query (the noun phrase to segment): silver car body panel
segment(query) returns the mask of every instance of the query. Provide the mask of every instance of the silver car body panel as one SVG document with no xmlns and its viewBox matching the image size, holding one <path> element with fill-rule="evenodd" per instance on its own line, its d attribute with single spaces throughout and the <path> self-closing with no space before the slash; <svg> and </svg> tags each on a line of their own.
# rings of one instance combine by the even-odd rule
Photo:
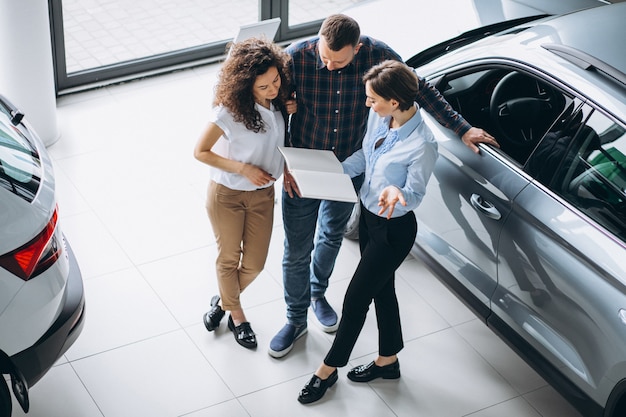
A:
<svg viewBox="0 0 626 417">
<path fill-rule="evenodd" d="M 20 279 L 4 269 L 0 268 L 0 333 L 2 337 L 0 348 L 10 356 L 31 346 L 45 333 L 60 314 L 69 268 L 69 261 L 64 239 L 58 221 L 55 233 L 59 242 L 63 242 L 62 251 L 57 261 L 43 273 L 27 281 Z M 43 144 L 26 122 L 22 121 L 23 125 L 14 129 L 28 129 L 27 135 L 37 149 L 42 165 L 39 190 L 31 203 L 0 187 L 0 254 L 4 254 L 22 246 L 39 234 L 49 222 L 56 207 L 55 186 L 52 163 Z M 0 112 L 3 125 L 12 129 L 11 124 L 5 114 Z"/>
<path fill-rule="evenodd" d="M 34 146 L 38 148 L 39 158 L 41 162 L 41 174 L 39 190 L 33 201 L 29 203 L 6 190 L 0 187 L 0 223 L 1 227 L 0 254 L 7 253 L 27 242 L 37 235 L 49 221 L 55 208 L 56 203 L 55 190 L 55 182 L 52 163 L 43 145 L 25 120 L 21 122 L 27 127 L 29 134 L 33 138 Z M 4 114 L 0 113 L 0 121 L 3 129 L 13 129 L 11 123 Z M 21 126 L 14 129 L 25 129 Z"/>
<path fill-rule="evenodd" d="M 533 184 L 523 190 L 515 201 L 514 209 L 507 219 L 498 246 L 498 291 L 493 295 L 492 311 L 521 334 L 528 334 L 527 340 L 565 374 L 600 404 L 604 404 L 619 375 L 623 378 L 626 355 L 626 326 L 619 316 L 620 309 L 626 308 L 626 271 L 624 259 L 626 252 L 623 246 L 563 201 L 541 187 Z M 549 294 L 551 300 L 542 305 L 535 305 L 530 295 L 531 289 L 541 289 Z"/>
<path fill-rule="evenodd" d="M 511 210 L 514 197 L 530 182 L 523 175 L 514 173 L 502 175 L 504 162 L 494 154 L 476 155 L 452 134 L 437 124 L 430 115 L 422 111 L 424 119 L 432 131 L 440 131 L 438 136 L 440 159 L 428 185 L 427 196 L 416 211 L 417 218 L 425 220 L 419 222 L 418 241 L 430 255 L 449 270 L 479 299 L 487 306 L 497 284 L 497 238 L 502 226 L 502 221 L 493 221 L 474 207 L 481 202 L 472 201 L 472 196 L 476 195 L 491 202 L 494 211 L 498 212 L 502 219 L 506 218 Z M 441 134 L 446 134 L 446 140 L 440 142 Z M 455 155 L 462 155 L 462 161 Z"/>
<path fill-rule="evenodd" d="M 440 157 L 422 204 L 416 211 L 418 222 L 417 247 L 454 278 L 453 288 L 472 294 L 462 296 L 488 324 L 495 315 L 596 403 L 605 407 L 614 387 L 626 376 L 626 243 L 530 176 L 516 163 L 493 148 L 481 145 L 481 155 L 473 154 L 453 133 L 442 127 L 425 114 L 424 118 L 439 141 Z M 589 21 L 593 21 L 607 37 L 606 42 L 626 39 L 626 25 L 604 26 L 601 17 L 602 7 L 588 12 L 587 16 L 570 15 L 528 24 L 529 29 L 491 37 L 453 52 L 417 69 L 418 73 L 435 83 L 443 77 L 482 67 L 513 69 L 544 80 L 558 87 L 621 129 L 626 129 L 626 88 L 595 69 L 582 68 L 554 54 L 541 45 L 562 42 L 592 52 L 615 68 L 626 69 L 626 55 L 603 54 L 601 42 L 591 43 L 588 39 Z M 626 19 L 626 3 L 606 7 Z M 533 299 L 530 292 L 538 288 L 548 294 L 549 301 Z"/>
</svg>

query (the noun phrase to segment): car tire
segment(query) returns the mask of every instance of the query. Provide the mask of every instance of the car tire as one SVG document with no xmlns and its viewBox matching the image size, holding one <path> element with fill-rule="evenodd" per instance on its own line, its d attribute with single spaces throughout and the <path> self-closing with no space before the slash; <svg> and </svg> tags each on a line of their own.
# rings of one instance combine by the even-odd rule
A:
<svg viewBox="0 0 626 417">
<path fill-rule="evenodd" d="M 360 204 L 355 204 L 351 214 L 348 220 L 344 234 L 344 237 L 351 240 L 358 240 L 359 236 L 359 226 L 360 208 Z"/>
<path fill-rule="evenodd" d="M 12 412 L 12 404 L 11 395 L 5 379 L 3 374 L 0 380 L 0 417 L 10 417 Z"/>
</svg>

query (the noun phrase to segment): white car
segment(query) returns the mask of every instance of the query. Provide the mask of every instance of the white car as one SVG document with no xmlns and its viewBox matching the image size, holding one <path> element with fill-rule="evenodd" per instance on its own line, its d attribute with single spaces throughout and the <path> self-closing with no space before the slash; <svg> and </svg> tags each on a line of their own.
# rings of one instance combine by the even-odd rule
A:
<svg viewBox="0 0 626 417">
<path fill-rule="evenodd" d="M 60 229 L 52 164 L 43 143 L 23 119 L 23 115 L 5 98 L 0 95 L 0 375 L 0 417 L 9 417 L 12 412 L 12 401 L 9 389 L 10 384 L 16 399 L 24 411 L 29 412 L 28 389 L 39 380 L 67 350 L 80 334 L 84 320 L 84 295 L 82 277 L 76 260 Z"/>
</svg>

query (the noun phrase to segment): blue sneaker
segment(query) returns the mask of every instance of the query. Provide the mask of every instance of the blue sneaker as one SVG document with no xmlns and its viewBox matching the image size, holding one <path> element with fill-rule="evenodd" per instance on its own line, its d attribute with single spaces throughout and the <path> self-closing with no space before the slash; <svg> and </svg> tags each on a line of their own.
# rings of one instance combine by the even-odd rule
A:
<svg viewBox="0 0 626 417">
<path fill-rule="evenodd" d="M 320 298 L 311 300 L 311 306 L 314 313 L 323 330 L 328 333 L 336 332 L 338 328 L 338 321 L 337 314 L 324 297 Z"/>
<path fill-rule="evenodd" d="M 270 346 L 268 351 L 269 355 L 275 358 L 280 358 L 288 354 L 293 347 L 295 340 L 303 336 L 307 331 L 307 325 L 296 326 L 288 323 L 278 332 L 270 342 Z"/>
</svg>

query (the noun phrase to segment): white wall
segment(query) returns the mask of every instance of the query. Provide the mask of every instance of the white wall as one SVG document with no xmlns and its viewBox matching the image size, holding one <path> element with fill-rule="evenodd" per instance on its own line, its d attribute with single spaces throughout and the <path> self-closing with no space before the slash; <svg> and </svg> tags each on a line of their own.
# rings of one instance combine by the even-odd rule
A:
<svg viewBox="0 0 626 417">
<path fill-rule="evenodd" d="M 57 141 L 59 137 L 57 122 L 50 28 L 48 14 L 48 0 L 0 0 L 0 94 L 4 95 L 21 110 L 47 146 Z"/>
</svg>

